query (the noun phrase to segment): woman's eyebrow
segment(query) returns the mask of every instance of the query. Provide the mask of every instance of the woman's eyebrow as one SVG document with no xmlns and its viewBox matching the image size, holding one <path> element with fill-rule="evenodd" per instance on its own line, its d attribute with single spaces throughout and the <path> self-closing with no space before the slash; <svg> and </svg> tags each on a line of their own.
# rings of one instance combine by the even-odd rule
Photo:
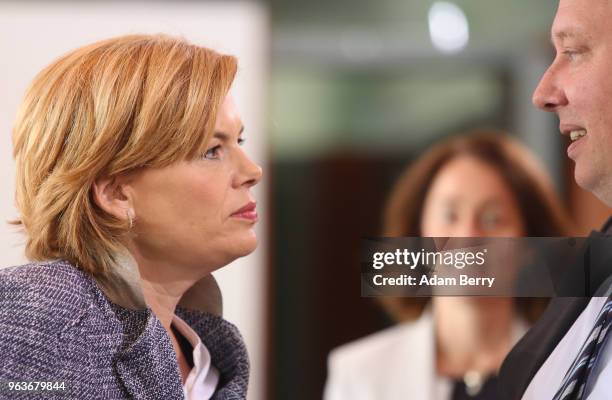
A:
<svg viewBox="0 0 612 400">
<path fill-rule="evenodd" d="M 213 136 L 218 139 L 222 141 L 226 141 L 229 140 L 230 135 L 227 134 L 227 133 L 219 131 L 216 131 Z M 238 135 L 240 137 L 242 134 L 245 128 L 244 125 L 242 125 Z"/>
</svg>

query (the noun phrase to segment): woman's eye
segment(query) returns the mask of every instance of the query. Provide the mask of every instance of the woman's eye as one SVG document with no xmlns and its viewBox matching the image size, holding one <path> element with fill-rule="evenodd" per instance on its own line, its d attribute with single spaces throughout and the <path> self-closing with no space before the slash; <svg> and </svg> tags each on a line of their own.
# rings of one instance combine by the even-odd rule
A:
<svg viewBox="0 0 612 400">
<path fill-rule="evenodd" d="M 501 221 L 501 216 L 497 213 L 486 213 L 482 216 L 481 221 L 482 225 L 487 228 L 491 228 L 500 225 Z"/>
<path fill-rule="evenodd" d="M 219 151 L 221 147 L 220 145 L 217 145 L 207 150 L 205 154 L 204 153 L 203 158 L 208 159 L 218 159 L 219 157 Z"/>
<path fill-rule="evenodd" d="M 206 151 L 202 156 L 202 158 L 207 159 L 213 160 L 215 159 L 219 159 L 223 153 L 222 150 L 222 144 L 221 144 L 214 146 Z M 238 138 L 237 143 L 240 147 L 245 141 L 246 140 L 242 138 Z"/>
</svg>

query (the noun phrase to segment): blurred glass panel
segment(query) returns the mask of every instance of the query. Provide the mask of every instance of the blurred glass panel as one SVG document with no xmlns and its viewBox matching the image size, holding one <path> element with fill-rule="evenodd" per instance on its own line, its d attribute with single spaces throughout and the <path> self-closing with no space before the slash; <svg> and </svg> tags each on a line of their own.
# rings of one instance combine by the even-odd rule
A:
<svg viewBox="0 0 612 400">
<path fill-rule="evenodd" d="M 272 134 L 274 158 L 309 158 L 341 149 L 348 151 L 396 151 L 400 149 L 419 147 L 450 130 L 476 122 L 489 123 L 499 115 L 505 99 L 503 73 L 484 66 L 457 70 L 450 64 L 421 70 L 352 72 L 294 67 L 276 67 L 272 82 Z"/>
</svg>

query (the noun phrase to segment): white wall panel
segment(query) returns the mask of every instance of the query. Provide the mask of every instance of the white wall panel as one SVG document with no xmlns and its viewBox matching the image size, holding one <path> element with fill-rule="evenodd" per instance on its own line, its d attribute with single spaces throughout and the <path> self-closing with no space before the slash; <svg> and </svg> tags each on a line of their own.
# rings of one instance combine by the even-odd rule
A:
<svg viewBox="0 0 612 400">
<path fill-rule="evenodd" d="M 247 343 L 252 363 L 252 369 L 249 399 L 263 399 L 264 370 L 265 287 L 264 254 L 266 236 L 265 217 L 267 209 L 265 196 L 266 139 L 264 131 L 265 115 L 265 95 L 269 31 L 266 9 L 254 2 L 102 2 L 14 2 L 0 2 L 0 221 L 0 267 L 24 263 L 22 238 L 15 229 L 4 222 L 17 216 L 14 206 L 14 163 L 12 157 L 11 128 L 16 111 L 27 86 L 37 72 L 66 51 L 97 40 L 128 33 L 166 33 L 180 35 L 197 44 L 235 55 L 239 58 L 239 72 L 233 88 L 233 93 L 245 125 L 246 150 L 264 169 L 264 179 L 254 192 L 258 200 L 258 210 L 263 218 L 258 227 L 260 246 L 254 254 L 239 260 L 216 273 L 223 291 L 225 316 L 239 327 Z"/>
</svg>

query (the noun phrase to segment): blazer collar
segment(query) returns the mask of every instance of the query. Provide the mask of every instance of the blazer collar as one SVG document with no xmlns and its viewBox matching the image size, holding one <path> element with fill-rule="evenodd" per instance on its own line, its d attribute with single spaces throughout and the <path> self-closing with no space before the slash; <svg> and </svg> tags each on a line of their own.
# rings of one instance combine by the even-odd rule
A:
<svg viewBox="0 0 612 400">
<path fill-rule="evenodd" d="M 142 310 L 147 308 L 141 284 L 140 275 L 137 263 L 127 250 L 116 255 L 117 265 L 109 274 L 92 276 L 93 278 L 110 301 L 127 309 L 136 310 Z M 195 283 L 190 289 L 185 292 L 179 301 L 178 306 L 219 316 L 222 316 L 222 298 L 220 289 L 213 275 L 209 274 Z"/>
<path fill-rule="evenodd" d="M 603 226 L 601 230 L 601 233 L 608 235 L 612 235 L 612 217 L 610 217 Z"/>
</svg>

